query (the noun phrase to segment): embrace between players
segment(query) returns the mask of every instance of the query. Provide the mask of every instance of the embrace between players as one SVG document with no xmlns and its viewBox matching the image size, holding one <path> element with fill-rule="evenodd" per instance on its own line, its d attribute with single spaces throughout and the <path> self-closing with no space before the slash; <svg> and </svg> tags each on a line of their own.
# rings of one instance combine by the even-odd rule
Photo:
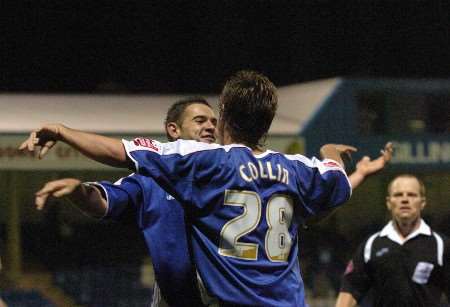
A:
<svg viewBox="0 0 450 307">
<path fill-rule="evenodd" d="M 389 142 L 376 160 L 365 157 L 357 163 L 355 172 L 347 177 L 341 156 L 356 151 L 354 147 L 337 144 L 326 144 L 320 148 L 321 160 L 300 155 L 288 155 L 264 149 L 263 144 L 277 108 L 277 89 L 267 77 L 253 71 L 239 71 L 227 81 L 220 96 L 218 121 L 210 106 L 204 99 L 197 97 L 176 102 L 168 111 L 165 127 L 169 143 L 162 143 L 145 138 L 123 141 L 71 129 L 60 124 L 47 124 L 32 133 L 19 149 L 33 151 L 38 150 L 41 158 L 58 141 L 65 142 L 92 159 L 113 166 L 134 169 L 134 173 L 114 183 L 106 182 L 83 183 L 73 177 L 49 182 L 36 194 L 36 207 L 41 210 L 49 197 L 67 197 L 83 211 L 95 217 L 117 219 L 131 206 L 136 212 L 136 219 L 147 243 L 154 267 L 156 280 L 152 305 L 157 306 L 237 306 L 307 306 L 298 261 L 297 230 L 305 219 L 329 212 L 350 199 L 352 188 L 356 188 L 367 176 L 381 170 L 392 156 L 392 146 Z M 217 135 L 221 145 L 215 144 Z"/>
</svg>

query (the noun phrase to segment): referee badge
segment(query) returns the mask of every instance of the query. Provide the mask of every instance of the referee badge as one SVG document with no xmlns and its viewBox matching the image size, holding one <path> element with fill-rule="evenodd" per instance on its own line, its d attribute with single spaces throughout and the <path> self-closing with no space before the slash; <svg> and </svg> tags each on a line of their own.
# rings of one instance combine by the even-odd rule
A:
<svg viewBox="0 0 450 307">
<path fill-rule="evenodd" d="M 415 269 L 412 279 L 413 281 L 419 284 L 425 284 L 427 283 L 432 271 L 434 267 L 435 266 L 431 263 L 423 262 L 418 262 L 418 263 Z"/>
</svg>

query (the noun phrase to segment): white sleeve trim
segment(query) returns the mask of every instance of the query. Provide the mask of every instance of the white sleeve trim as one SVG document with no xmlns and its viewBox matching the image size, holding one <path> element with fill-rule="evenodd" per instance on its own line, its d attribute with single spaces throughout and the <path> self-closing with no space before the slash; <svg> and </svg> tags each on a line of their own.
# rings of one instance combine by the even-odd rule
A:
<svg viewBox="0 0 450 307">
<path fill-rule="evenodd" d="M 372 247 L 374 241 L 379 234 L 381 232 L 376 232 L 378 233 L 373 234 L 367 241 L 364 247 L 364 262 L 367 263 L 371 259 L 371 255 Z"/>
<path fill-rule="evenodd" d="M 128 140 L 122 139 L 122 143 L 124 144 L 125 148 L 128 152 L 140 150 L 149 151 L 156 153 L 160 155 L 165 155 L 178 154 L 183 156 L 199 151 L 203 151 L 221 149 L 227 152 L 236 147 L 241 148 L 248 148 L 244 145 L 238 144 L 220 145 L 215 143 L 211 144 L 201 142 L 193 140 L 186 140 L 180 139 L 176 141 L 163 143 L 158 141 L 146 138 L 137 138 L 133 140 Z"/>
<path fill-rule="evenodd" d="M 342 172 L 345 176 L 349 187 L 351 197 L 352 193 L 352 186 L 345 170 L 338 162 L 332 159 L 328 159 L 320 160 L 314 157 L 310 159 L 304 156 L 299 154 L 293 155 L 284 155 L 287 159 L 300 162 L 311 168 L 318 168 L 320 175 L 328 171 L 333 170 Z"/>
<path fill-rule="evenodd" d="M 336 161 L 332 159 L 328 159 L 320 160 L 314 157 L 310 159 L 302 155 L 297 154 L 295 155 L 284 155 L 287 159 L 300 162 L 311 168 L 317 168 L 321 174 L 325 173 L 327 171 L 331 170 L 335 170 L 340 171 L 346 175 L 347 175 L 343 167 Z"/>
<path fill-rule="evenodd" d="M 136 171 L 139 169 L 139 164 L 137 160 L 132 157 L 131 152 L 136 151 L 149 151 L 162 156 L 165 155 L 170 155 L 177 154 L 183 156 L 201 151 L 214 150 L 220 149 L 229 152 L 233 148 L 239 147 L 240 148 L 247 148 L 246 146 L 239 144 L 232 144 L 223 146 L 218 144 L 211 144 L 190 140 L 178 140 L 174 142 L 163 143 L 147 138 L 137 138 L 131 141 L 123 139 L 122 140 L 127 156 L 133 161 Z"/>
<path fill-rule="evenodd" d="M 444 244 L 443 240 L 441 236 L 434 232 L 433 231 L 433 236 L 435 237 L 437 245 L 437 259 L 438 265 L 443 266 L 443 258 L 444 248 Z"/>
<path fill-rule="evenodd" d="M 126 152 L 127 156 L 133 161 L 135 168 L 136 172 L 138 172 L 139 166 L 138 162 L 132 156 L 130 152 L 134 150 L 136 150 L 136 146 L 132 146 L 135 145 L 130 141 L 123 139 L 122 138 L 122 142 Z"/>
</svg>

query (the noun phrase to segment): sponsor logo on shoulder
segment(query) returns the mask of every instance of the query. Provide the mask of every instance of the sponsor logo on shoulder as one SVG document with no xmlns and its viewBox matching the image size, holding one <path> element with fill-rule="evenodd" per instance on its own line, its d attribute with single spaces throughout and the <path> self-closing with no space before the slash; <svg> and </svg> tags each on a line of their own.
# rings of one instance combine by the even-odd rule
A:
<svg viewBox="0 0 450 307">
<path fill-rule="evenodd" d="M 157 152 L 160 150 L 153 140 L 146 138 L 135 138 L 133 141 L 136 146 L 138 146 L 145 147 Z"/>
<path fill-rule="evenodd" d="M 324 162 L 324 165 L 328 167 L 341 167 L 338 163 L 331 161 L 326 161 L 328 162 Z"/>
</svg>

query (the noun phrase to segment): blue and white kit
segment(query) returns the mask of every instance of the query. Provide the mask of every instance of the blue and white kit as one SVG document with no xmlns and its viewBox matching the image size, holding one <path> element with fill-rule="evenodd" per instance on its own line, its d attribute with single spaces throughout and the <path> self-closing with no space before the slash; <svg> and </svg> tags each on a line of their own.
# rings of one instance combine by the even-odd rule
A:
<svg viewBox="0 0 450 307">
<path fill-rule="evenodd" d="M 153 299 L 153 305 L 158 306 L 161 296 L 171 306 L 201 306 L 200 294 L 195 279 L 197 278 L 191 255 L 189 251 L 188 237 L 187 233 L 190 228 L 186 226 L 184 210 L 176 200 L 155 183 L 153 179 L 136 174 L 133 174 L 114 183 L 103 181 L 94 184 L 104 190 L 108 206 L 108 210 L 104 218 L 119 221 L 131 210 L 135 211 L 138 226 L 142 232 L 151 257 L 157 283 L 154 288 Z"/>
<path fill-rule="evenodd" d="M 349 199 L 351 192 L 351 187 L 345 172 L 337 162 L 330 160 L 309 159 L 301 155 L 287 155 L 269 150 L 256 156 L 249 148 L 242 145 L 221 145 L 182 140 L 169 143 L 160 143 L 153 140 L 140 138 L 132 141 L 123 141 L 124 146 L 138 173 L 152 178 L 171 195 L 179 201 L 192 219 L 191 241 L 195 265 L 208 294 L 230 304 L 268 306 L 305 306 L 303 282 L 301 278 L 298 260 L 297 231 L 304 219 L 335 208 Z"/>
</svg>

